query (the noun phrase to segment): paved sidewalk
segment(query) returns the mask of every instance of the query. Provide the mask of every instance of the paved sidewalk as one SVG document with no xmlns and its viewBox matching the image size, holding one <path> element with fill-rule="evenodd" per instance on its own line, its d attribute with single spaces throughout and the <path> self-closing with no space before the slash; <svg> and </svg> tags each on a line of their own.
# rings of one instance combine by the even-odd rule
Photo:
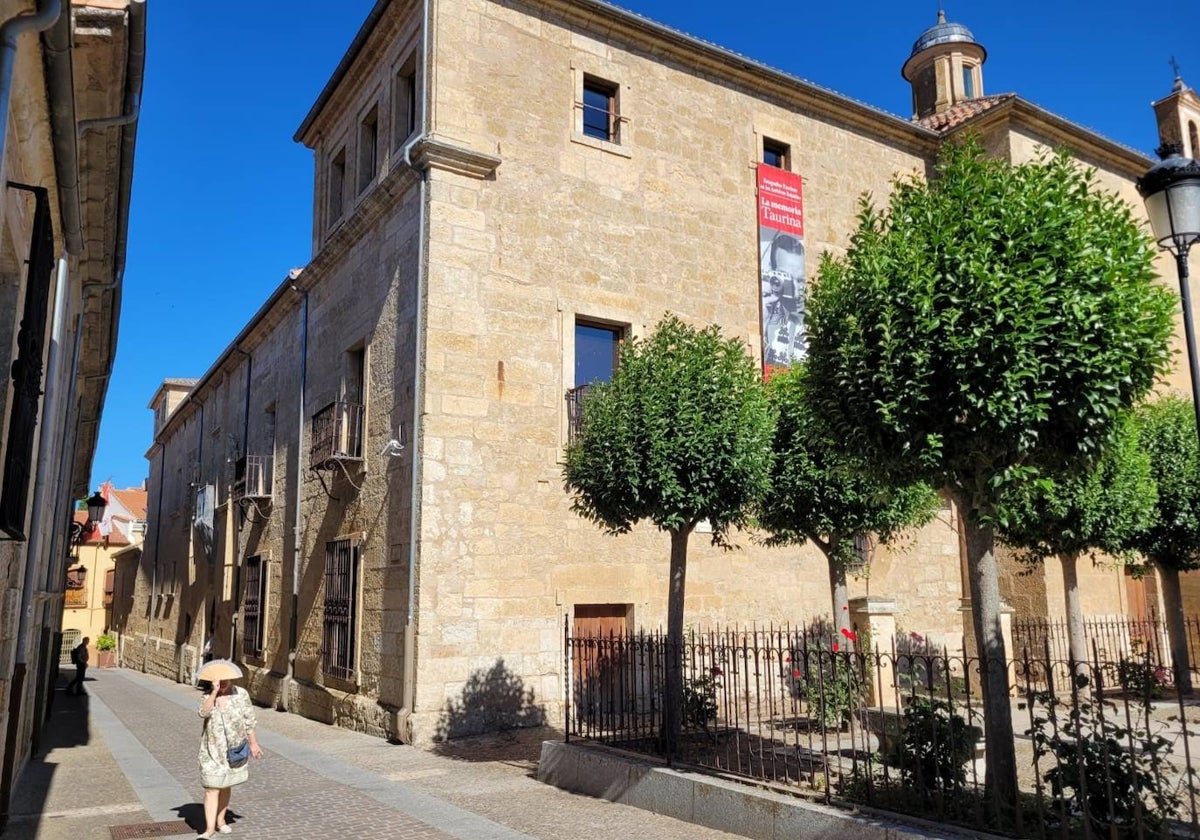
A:
<svg viewBox="0 0 1200 840">
<path fill-rule="evenodd" d="M 410 840 L 576 840 L 598 836 L 624 836 L 662 840 L 716 840 L 736 837 L 629 807 L 568 793 L 539 783 L 534 777 L 542 734 L 528 732 L 464 740 L 427 752 L 266 709 L 258 709 L 259 737 L 267 757 L 252 764 L 250 782 L 233 790 L 230 821 L 236 838 L 329 837 Z M 88 696 L 76 698 L 58 692 L 43 748 L 19 780 L 5 837 L 14 840 L 110 840 L 110 826 L 179 820 L 201 829 L 203 821 L 197 763 L 200 723 L 195 711 L 201 696 L 195 689 L 125 670 L 89 670 Z"/>
</svg>

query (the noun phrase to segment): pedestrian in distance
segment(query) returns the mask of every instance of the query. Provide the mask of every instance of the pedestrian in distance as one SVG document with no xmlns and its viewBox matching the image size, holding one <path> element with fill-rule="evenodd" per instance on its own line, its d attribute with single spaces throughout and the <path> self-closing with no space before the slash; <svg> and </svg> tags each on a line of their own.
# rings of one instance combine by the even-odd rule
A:
<svg viewBox="0 0 1200 840">
<path fill-rule="evenodd" d="M 88 665 L 89 654 L 88 650 L 89 638 L 85 636 L 79 644 L 70 651 L 71 662 L 76 668 L 75 678 L 67 685 L 66 693 L 81 695 L 85 693 L 83 686 Z"/>
<path fill-rule="evenodd" d="M 199 753 L 201 781 L 204 791 L 205 830 L 198 836 L 199 840 L 208 840 L 218 835 L 232 833 L 226 821 L 232 787 L 248 780 L 248 758 L 261 759 L 262 753 L 255 734 L 256 718 L 254 707 L 247 692 L 227 679 L 212 679 L 213 688 L 202 700 L 198 712 L 204 722 Z"/>
</svg>

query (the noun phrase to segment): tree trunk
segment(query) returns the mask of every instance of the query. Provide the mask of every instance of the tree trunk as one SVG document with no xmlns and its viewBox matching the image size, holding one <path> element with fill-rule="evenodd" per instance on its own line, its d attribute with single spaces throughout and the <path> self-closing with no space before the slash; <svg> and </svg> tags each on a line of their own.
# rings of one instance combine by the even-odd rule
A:
<svg viewBox="0 0 1200 840">
<path fill-rule="evenodd" d="M 1089 657 L 1080 593 L 1078 588 L 1077 571 L 1078 552 L 1071 552 L 1061 556 L 1064 583 L 1067 626 L 1070 658 L 1074 661 L 1076 672 L 1086 674 Z"/>
<path fill-rule="evenodd" d="M 1017 778 L 1012 716 L 1009 702 L 1008 661 L 1001 629 L 998 567 L 994 550 L 994 536 L 992 526 L 981 526 L 977 519 L 978 507 L 971 505 L 960 518 L 965 535 L 972 614 L 981 677 L 986 755 L 985 787 L 988 795 L 1005 810 L 1016 805 Z"/>
<path fill-rule="evenodd" d="M 850 639 L 843 631 L 851 631 L 851 625 L 848 604 L 848 590 L 845 566 L 834 559 L 836 554 L 837 542 L 830 542 L 830 551 L 826 552 L 832 602 L 833 628 L 836 635 L 835 640 L 843 650 L 854 651 L 854 646 Z"/>
<path fill-rule="evenodd" d="M 1161 562 L 1155 561 L 1161 578 L 1166 624 L 1176 687 L 1183 693 L 1190 693 L 1192 688 L 1190 661 L 1180 587 L 1179 572 L 1177 568 Z"/>
<path fill-rule="evenodd" d="M 671 533 L 670 577 L 668 601 L 667 641 L 665 669 L 664 723 L 663 732 L 664 745 L 668 755 L 675 755 L 681 729 L 682 701 L 683 625 L 687 546 L 691 528 Z"/>
</svg>

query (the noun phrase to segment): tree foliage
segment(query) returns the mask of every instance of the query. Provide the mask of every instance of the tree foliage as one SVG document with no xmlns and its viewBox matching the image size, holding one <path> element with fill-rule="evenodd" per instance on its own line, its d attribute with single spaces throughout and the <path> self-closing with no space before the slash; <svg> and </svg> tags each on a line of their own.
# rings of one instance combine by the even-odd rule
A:
<svg viewBox="0 0 1200 840">
<path fill-rule="evenodd" d="M 676 748 L 685 709 L 682 675 L 683 614 L 688 537 L 701 520 L 710 522 L 713 542 L 727 546 L 729 530 L 746 522 L 750 502 L 761 495 L 770 474 L 773 419 L 756 366 L 745 345 L 734 339 L 723 339 L 715 326 L 697 330 L 668 314 L 646 340 L 631 340 L 622 346 L 617 368 L 610 383 L 594 385 L 584 398 L 581 434 L 567 449 L 564 471 L 574 510 L 612 534 L 625 533 L 644 518 L 671 535 L 667 622 L 668 648 L 662 735 L 669 753 Z"/>
<path fill-rule="evenodd" d="M 1006 658 L 999 617 L 999 585 L 992 530 L 1001 499 L 1029 481 L 1084 467 L 1099 456 L 1120 414 L 1147 392 L 1168 363 L 1174 299 L 1154 282 L 1153 245 L 1120 199 L 1098 188 L 1093 173 L 1077 166 L 1064 151 L 1021 165 L 985 158 L 977 142 L 945 146 L 933 179 L 901 178 L 895 185 L 885 214 L 864 199 L 849 250 L 842 258 L 824 255 L 811 303 L 810 371 L 816 408 L 841 443 L 891 475 L 924 480 L 951 493 L 961 511 L 977 654 L 995 664 Z M 994 800 L 1010 806 L 1016 801 L 1016 765 L 1004 667 L 987 667 L 983 685 L 988 760 L 985 783 Z"/>
<path fill-rule="evenodd" d="M 696 330 L 669 314 L 645 340 L 632 339 L 622 344 L 618 365 L 611 382 L 592 385 L 584 399 L 582 432 L 566 451 L 565 481 L 573 493 L 572 510 L 613 534 L 626 533 L 636 522 L 647 518 L 663 531 L 690 532 L 702 519 L 711 523 L 714 541 L 723 542 L 730 529 L 745 522 L 748 504 L 764 490 L 771 463 L 770 439 L 773 421 L 756 366 L 743 342 L 722 338 L 716 326 Z"/>
<path fill-rule="evenodd" d="M 766 390 L 777 417 L 773 442 L 775 454 L 769 489 L 755 505 L 756 523 L 768 533 L 768 545 L 799 545 L 811 540 L 824 554 L 829 565 L 834 623 L 839 630 L 849 630 L 846 569 L 860 560 L 855 548 L 855 535 L 873 533 L 882 544 L 894 541 L 903 531 L 930 521 L 936 510 L 937 496 L 928 485 L 917 483 L 900 484 L 884 480 L 869 462 L 839 449 L 828 429 L 813 412 L 806 368 L 800 364 L 772 377 Z"/>
<path fill-rule="evenodd" d="M 1131 536 L 1127 545 L 1157 562 L 1182 572 L 1200 568 L 1200 452 L 1198 448 L 1194 408 L 1192 403 L 1177 396 L 1167 396 L 1140 406 L 1137 415 L 1141 445 L 1148 456 L 1151 473 L 1157 487 L 1157 504 L 1154 517 L 1147 526 Z"/>
<path fill-rule="evenodd" d="M 872 464 L 839 448 L 832 435 L 813 412 L 806 368 L 801 364 L 773 377 L 768 385 L 768 396 L 774 406 L 777 419 L 773 441 L 775 455 L 770 487 L 754 508 L 757 524 L 769 533 L 768 545 L 793 545 L 812 540 L 834 561 L 845 564 L 856 561 L 852 538 L 855 534 L 874 533 L 882 543 L 889 542 L 905 530 L 928 522 L 936 511 L 936 496 L 930 486 L 919 483 L 898 484 L 883 480 Z"/>
<path fill-rule="evenodd" d="M 1088 555 L 1099 551 L 1114 556 L 1128 555 L 1131 540 L 1150 526 L 1154 518 L 1158 495 L 1148 454 L 1140 444 L 1137 425 L 1131 413 L 1120 419 L 1112 438 L 1092 468 L 1024 485 L 1004 499 L 999 536 L 1007 544 L 1021 551 L 1022 558 L 1034 563 L 1060 555 Z"/>
<path fill-rule="evenodd" d="M 1147 392 L 1168 362 L 1174 298 L 1154 283 L 1153 246 L 1119 198 L 1098 188 L 1093 174 L 1075 165 L 1064 151 L 1019 166 L 984 158 L 976 143 L 946 147 L 932 182 L 909 178 L 897 182 L 886 214 L 864 201 L 848 255 L 840 259 L 824 256 L 813 299 L 811 364 L 824 412 L 838 435 L 902 476 L 917 472 L 935 486 L 961 487 L 977 500 L 980 515 L 991 516 L 999 493 L 1042 473 L 1055 474 L 1099 455 L 1119 412 Z"/>
</svg>

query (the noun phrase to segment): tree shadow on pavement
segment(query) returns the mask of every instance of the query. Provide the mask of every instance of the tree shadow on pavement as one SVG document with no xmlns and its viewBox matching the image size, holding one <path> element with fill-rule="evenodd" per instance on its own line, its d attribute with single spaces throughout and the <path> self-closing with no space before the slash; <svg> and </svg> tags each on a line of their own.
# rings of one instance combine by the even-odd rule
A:
<svg viewBox="0 0 1200 840">
<path fill-rule="evenodd" d="M 560 733 L 546 726 L 546 716 L 532 689 L 508 669 L 503 659 L 499 658 L 491 668 L 477 670 L 472 673 L 458 698 L 448 700 L 437 726 L 433 751 L 439 755 L 469 761 L 503 761 L 525 763 L 538 761 L 542 739 L 561 737 Z"/>
</svg>

